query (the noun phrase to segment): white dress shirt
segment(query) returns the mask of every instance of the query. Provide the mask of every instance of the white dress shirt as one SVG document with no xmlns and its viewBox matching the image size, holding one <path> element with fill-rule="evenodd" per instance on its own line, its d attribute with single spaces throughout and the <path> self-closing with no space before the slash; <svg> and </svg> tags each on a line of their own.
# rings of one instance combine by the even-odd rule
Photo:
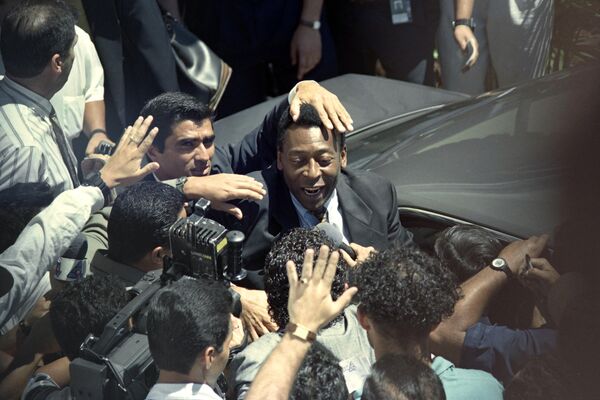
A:
<svg viewBox="0 0 600 400">
<path fill-rule="evenodd" d="M 196 384 L 192 383 L 182 384 L 173 384 L 159 383 L 154 385 L 148 394 L 145 400 L 224 400 L 211 387 L 205 384 Z"/>
<path fill-rule="evenodd" d="M 93 211 L 101 209 L 105 201 L 100 188 L 81 186 L 62 193 L 46 208 L 32 219 L 20 234 L 14 245 L 5 250 L 0 256 L 0 266 L 6 269 L 13 276 L 14 282 L 10 292 L 0 298 L 0 334 L 4 334 L 20 322 L 32 308 L 38 299 L 49 290 L 48 281 L 43 279 L 49 268 L 55 265 L 58 259 L 67 249 L 73 240 L 81 230 Z"/>
<path fill-rule="evenodd" d="M 345 228 L 343 218 L 339 208 L 339 202 L 336 189 L 335 189 L 329 199 L 325 202 L 324 206 L 326 210 L 328 222 L 339 230 L 342 235 L 344 243 L 349 244 L 347 237 L 349 236 L 348 232 Z M 315 215 L 303 207 L 299 200 L 296 199 L 294 195 L 290 192 L 291 199 L 297 213 L 301 227 L 307 228 L 311 228 L 322 222 L 317 219 Z"/>
</svg>

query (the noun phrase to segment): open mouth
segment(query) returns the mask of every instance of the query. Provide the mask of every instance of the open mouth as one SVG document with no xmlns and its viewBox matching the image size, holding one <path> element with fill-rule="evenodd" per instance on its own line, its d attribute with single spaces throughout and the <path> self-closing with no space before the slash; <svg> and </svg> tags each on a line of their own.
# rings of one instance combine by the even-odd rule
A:
<svg viewBox="0 0 600 400">
<path fill-rule="evenodd" d="M 324 189 L 324 187 L 322 186 L 320 187 L 306 187 L 302 189 L 302 190 L 306 196 L 311 197 L 316 197 L 320 195 Z"/>
</svg>

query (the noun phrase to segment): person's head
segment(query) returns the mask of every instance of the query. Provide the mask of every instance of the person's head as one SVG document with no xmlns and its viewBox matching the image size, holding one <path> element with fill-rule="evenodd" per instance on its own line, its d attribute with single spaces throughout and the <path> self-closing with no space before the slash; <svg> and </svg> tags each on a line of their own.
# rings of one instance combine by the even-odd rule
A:
<svg viewBox="0 0 600 400">
<path fill-rule="evenodd" d="M 413 247 L 402 247 L 398 244 L 382 252 L 373 254 L 367 260 L 360 264 L 354 273 L 354 283 L 358 289 L 359 303 L 358 316 L 361 326 L 366 329 L 371 344 L 377 358 L 392 350 L 425 357 L 429 354 L 419 354 L 431 331 L 446 317 L 451 315 L 459 295 L 457 283 L 451 273 L 436 259 Z"/>
<path fill-rule="evenodd" d="M 80 347 L 87 336 L 91 333 L 97 336 L 101 335 L 106 324 L 128 303 L 129 299 L 125 286 L 115 277 L 108 275 L 90 275 L 80 281 L 67 283 L 62 290 L 58 291 L 52 299 L 49 312 L 52 329 L 58 343 L 65 355 L 72 360 L 78 356 Z"/>
<path fill-rule="evenodd" d="M 315 108 L 307 104 L 303 104 L 300 108 L 300 113 L 296 121 L 293 121 L 288 109 L 283 113 L 278 126 L 277 149 L 277 167 L 282 173 L 285 181 L 290 191 L 305 208 L 310 211 L 317 211 L 321 209 L 334 190 L 340 170 L 347 165 L 345 141 L 343 133 L 329 130 L 325 128 Z"/>
<path fill-rule="evenodd" d="M 169 228 L 180 218 L 185 216 L 184 204 L 185 200 L 183 194 L 171 186 L 158 182 L 141 182 L 131 186 L 117 197 L 112 208 L 108 222 L 108 255 L 113 261 L 133 266 L 146 271 L 162 268 L 164 256 L 169 254 Z"/>
<path fill-rule="evenodd" d="M 394 354 L 386 354 L 373 365 L 370 375 L 365 382 L 361 399 L 366 400 L 445 400 L 446 398 L 442 383 L 431 367 L 419 359 L 408 355 Z"/>
<path fill-rule="evenodd" d="M 0 234 L 0 253 L 4 252 L 7 248 L 13 245 L 22 231 L 32 218 L 40 212 L 53 201 L 55 192 L 47 183 L 19 183 L 11 187 L 0 192 L 0 223 L 2 227 Z"/>
<path fill-rule="evenodd" d="M 571 385 L 567 383 L 568 379 L 558 359 L 551 355 L 547 355 L 535 357 L 529 360 L 522 369 L 517 372 L 505 388 L 504 399 L 509 400 L 548 400 L 579 399 L 572 391 L 568 389 Z"/>
<path fill-rule="evenodd" d="M 348 400 L 349 395 L 342 368 L 339 364 L 339 360 L 326 348 L 317 342 L 312 345 L 297 373 L 296 378 L 289 397 L 290 400 Z"/>
<path fill-rule="evenodd" d="M 281 235 L 274 241 L 270 250 L 265 259 L 265 289 L 269 306 L 269 311 L 273 320 L 281 327 L 285 327 L 289 321 L 288 306 L 289 284 L 286 271 L 286 264 L 289 259 L 294 262 L 300 277 L 305 251 L 313 248 L 316 261 L 321 245 L 327 245 L 332 251 L 337 249 L 332 242 L 322 231 L 303 228 L 296 228 Z M 334 301 L 342 294 L 344 290 L 346 272 L 348 267 L 344 260 L 340 257 L 331 291 Z"/>
<path fill-rule="evenodd" d="M 211 168 L 211 160 L 215 151 L 214 141 L 215 137 L 212 124 L 212 112 L 206 104 L 191 95 L 179 92 L 169 92 L 157 96 L 146 103 L 139 114 L 145 117 L 150 115 L 154 117 L 152 127 L 158 127 L 159 131 L 147 154 L 150 159 L 160 164 L 160 169 L 154 173 L 162 180 L 172 179 L 184 176 L 205 176 L 210 174 Z"/>
<path fill-rule="evenodd" d="M 73 49 L 77 39 L 75 31 L 76 18 L 71 9 L 62 0 L 30 0 L 21 3 L 9 11 L 2 21 L 2 34 L 0 40 L 0 48 L 7 75 L 12 78 L 23 81 L 34 79 L 38 81 L 37 87 L 44 91 L 43 95 L 49 98 L 65 85 L 75 58 Z"/>
<path fill-rule="evenodd" d="M 492 260 L 497 257 L 503 247 L 499 239 L 492 233 L 480 227 L 472 225 L 456 225 L 446 229 L 440 233 L 435 242 L 435 253 L 444 265 L 450 269 L 456 276 L 459 282 L 464 282 L 491 263 Z"/>
<path fill-rule="evenodd" d="M 232 335 L 231 323 L 232 301 L 231 294 L 221 282 L 203 279 L 183 278 L 159 291 L 150 304 L 147 318 L 148 340 L 151 354 L 157 366 L 161 371 L 161 375 L 167 373 L 181 381 L 214 384 L 226 365 L 229 355 L 229 348 Z"/>
</svg>

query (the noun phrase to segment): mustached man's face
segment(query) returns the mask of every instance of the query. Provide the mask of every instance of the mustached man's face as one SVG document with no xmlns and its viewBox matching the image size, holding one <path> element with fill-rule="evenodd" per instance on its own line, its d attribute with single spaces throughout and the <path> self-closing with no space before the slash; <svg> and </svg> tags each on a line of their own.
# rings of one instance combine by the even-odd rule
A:
<svg viewBox="0 0 600 400">
<path fill-rule="evenodd" d="M 331 131 L 323 131 L 318 127 L 307 127 L 291 126 L 288 130 L 282 146 L 278 151 L 277 160 L 277 167 L 283 174 L 284 179 L 290 191 L 303 206 L 310 211 L 320 210 L 334 191 L 341 168 L 346 166 L 346 147 L 338 151 L 334 136 Z"/>
<path fill-rule="evenodd" d="M 211 168 L 211 160 L 215 151 L 215 147 L 214 143 L 215 137 L 211 120 L 205 119 L 199 123 L 191 120 L 185 120 L 179 123 L 174 126 L 170 135 L 166 138 L 163 151 L 161 153 L 154 145 L 149 149 L 148 155 L 151 160 L 160 163 L 160 169 L 156 172 L 156 176 L 161 180 L 173 179 L 185 176 L 206 176 L 210 174 Z"/>
</svg>

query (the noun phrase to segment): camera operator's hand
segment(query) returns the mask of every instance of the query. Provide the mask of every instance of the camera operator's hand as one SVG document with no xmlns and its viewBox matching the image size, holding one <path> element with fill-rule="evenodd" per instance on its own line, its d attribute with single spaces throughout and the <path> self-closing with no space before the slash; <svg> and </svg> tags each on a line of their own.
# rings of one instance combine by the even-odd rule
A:
<svg viewBox="0 0 600 400">
<path fill-rule="evenodd" d="M 211 208 L 226 212 L 233 215 L 238 219 L 242 220 L 242 213 L 239 208 L 226 202 L 233 200 L 240 199 L 252 200 L 256 201 L 262 199 L 266 192 L 261 183 L 250 177 L 243 175 L 222 173 L 222 174 L 211 175 L 199 177 L 188 177 L 183 189 L 186 198 L 191 199 L 205 198 L 211 201 Z"/>
<path fill-rule="evenodd" d="M 321 246 L 317 260 L 314 263 L 314 252 L 311 248 L 305 252 L 301 279 L 297 277 L 296 267 L 293 261 L 288 261 L 286 265 L 290 288 L 289 293 L 288 310 L 291 322 L 303 326 L 316 333 L 324 325 L 340 314 L 349 303 L 358 290 L 356 287 L 349 288 L 334 302 L 331 296 L 331 288 L 337 267 L 339 256 L 337 250 L 330 255 L 328 246 Z"/>
<path fill-rule="evenodd" d="M 541 236 L 533 236 L 525 240 L 514 241 L 507 246 L 500 252 L 499 257 L 504 259 L 515 276 L 519 276 L 525 268 L 526 264 L 526 255 L 529 255 L 532 259 L 538 257 L 544 249 L 549 238 L 549 235 L 545 234 Z"/>
<path fill-rule="evenodd" d="M 260 290 L 252 290 L 239 287 L 232 284 L 232 289 L 240 294 L 240 299 L 242 306 L 242 313 L 240 317 L 243 322 L 246 329 L 252 340 L 256 340 L 261 336 L 267 333 L 275 331 L 279 328 L 272 320 L 268 310 L 268 305 L 266 293 Z"/>
<path fill-rule="evenodd" d="M 152 115 L 145 118 L 139 117 L 134 124 L 126 129 L 113 154 L 100 171 L 102 179 L 108 187 L 113 188 L 120 185 L 130 185 L 140 180 L 149 173 L 158 170 L 159 164 L 155 162 L 149 163 L 141 168 L 141 163 L 146 153 L 158 132 L 158 128 L 154 128 L 147 134 L 148 129 L 152 121 Z"/>
</svg>

